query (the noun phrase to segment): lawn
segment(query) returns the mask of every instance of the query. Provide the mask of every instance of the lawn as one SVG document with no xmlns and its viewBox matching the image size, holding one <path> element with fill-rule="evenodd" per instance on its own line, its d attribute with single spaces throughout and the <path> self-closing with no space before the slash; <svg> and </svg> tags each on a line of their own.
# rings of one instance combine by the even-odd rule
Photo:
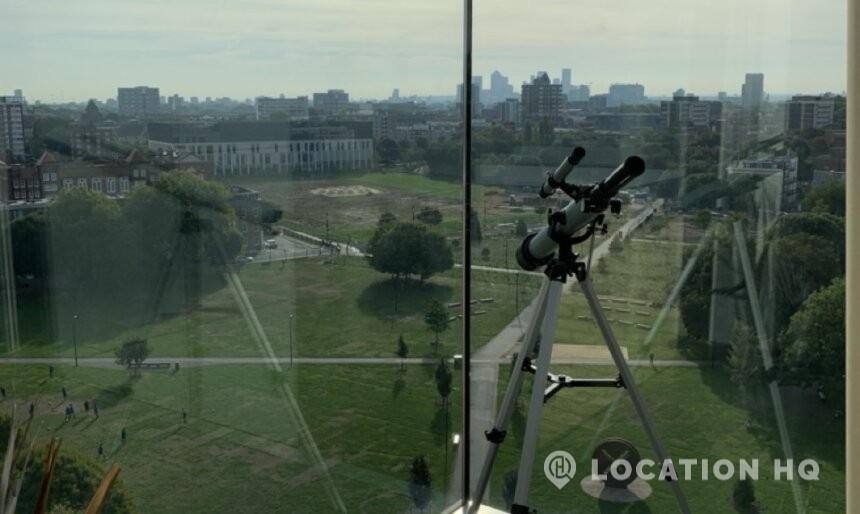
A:
<svg viewBox="0 0 860 514">
<path fill-rule="evenodd" d="M 794 512 L 794 501 L 789 481 L 774 481 L 773 459 L 784 459 L 770 398 L 763 385 L 743 395 L 722 370 L 642 367 L 634 370 L 643 397 L 654 419 L 658 433 L 672 458 L 708 459 L 712 466 L 717 459 L 728 459 L 737 464 L 740 459 L 760 459 L 760 480 L 754 483 L 755 494 L 762 512 Z M 567 389 L 551 399 L 544 410 L 531 485 L 530 506 L 542 513 L 563 512 L 592 513 L 659 513 L 678 512 L 669 486 L 656 480 L 649 483 L 655 491 L 646 501 L 628 505 L 599 502 L 581 491 L 579 481 L 591 472 L 591 452 L 600 440 L 610 437 L 622 437 L 632 442 L 644 458 L 656 459 L 627 394 L 623 392 L 603 389 Z M 820 466 L 820 480 L 802 483 L 803 500 L 810 514 L 844 512 L 844 426 L 813 394 L 784 387 L 783 394 L 788 431 L 797 461 L 814 458 Z M 700 479 L 701 468 L 694 467 L 691 481 L 681 481 L 680 485 L 694 513 L 718 513 L 735 512 L 730 504 L 733 482 L 716 480 L 713 475 L 706 482 Z M 515 414 L 511 428 L 513 435 L 504 445 L 495 466 L 491 490 L 492 503 L 503 509 L 502 476 L 518 467 L 518 449 L 524 433 L 526 405 Z M 577 461 L 576 477 L 560 492 L 543 475 L 543 459 L 555 450 L 567 450 Z M 555 371 L 576 376 L 614 376 L 614 368 L 560 366 Z"/>
<path fill-rule="evenodd" d="M 440 507 L 457 448 L 449 444 L 447 473 L 445 469 L 445 445 L 456 428 L 445 429 L 445 410 L 438 404 L 432 366 L 410 366 L 401 375 L 396 365 L 334 366 L 297 365 L 281 374 L 262 366 L 219 366 L 182 369 L 179 373 L 149 371 L 132 381 L 125 371 L 58 366 L 51 380 L 44 366 L 2 366 L 3 380 L 9 398 L 0 403 L 0 409 L 9 412 L 13 401 L 37 401 L 33 437 L 41 442 L 52 436 L 62 437 L 64 447 L 73 447 L 94 458 L 99 443 L 103 443 L 107 457 L 102 466 L 114 461 L 122 465 L 121 479 L 136 502 L 139 512 L 179 513 L 194 512 L 335 512 L 327 486 L 301 425 L 281 391 L 283 385 L 294 394 L 309 435 L 326 464 L 335 489 L 350 511 L 401 512 L 409 509 L 408 464 L 421 453 L 429 464 L 436 505 Z M 60 388 L 65 386 L 76 407 L 77 419 L 65 423 Z M 460 399 L 455 391 L 451 396 L 449 427 L 459 427 Z M 83 399 L 95 400 L 101 409 L 99 419 L 83 413 Z M 123 427 L 127 429 L 128 441 L 122 445 L 118 436 Z M 188 412 L 188 424 L 182 424 L 180 413 L 183 408 Z"/>
<path fill-rule="evenodd" d="M 447 304 L 461 302 L 461 271 L 457 268 L 422 283 L 412 281 L 398 286 L 386 276 L 371 269 L 364 258 L 340 257 L 332 259 L 305 259 L 246 265 L 237 274 L 241 289 L 222 287 L 202 296 L 198 305 L 187 311 L 168 308 L 159 311 L 154 322 L 142 315 L 134 319 L 112 319 L 81 313 L 75 327 L 67 324 L 59 327 L 60 336 L 55 344 L 25 344 L 16 356 L 73 356 L 76 336 L 78 357 L 110 357 L 122 341 L 135 337 L 146 337 L 152 352 L 151 359 L 187 356 L 252 357 L 266 355 L 243 312 L 241 299 L 243 290 L 276 356 L 285 357 L 393 357 L 398 337 L 402 334 L 409 347 L 409 355 L 415 357 L 437 355 L 437 349 L 429 343 L 435 339 L 424 322 L 424 315 L 433 299 Z M 537 291 L 538 279 L 524 276 L 517 282 L 512 275 L 488 272 L 475 272 L 472 297 L 493 300 L 478 307 L 472 324 L 474 347 L 482 345 L 509 323 Z M 439 337 L 438 355 L 460 354 L 461 324 L 456 319 Z M 54 306 L 49 311 L 71 311 L 72 307 Z M 460 308 L 450 308 L 452 318 L 460 313 Z M 105 335 L 103 328 L 106 323 L 113 329 Z M 180 275 L 171 279 L 181 282 Z M 151 298 L 141 304 L 153 303 Z"/>
<path fill-rule="evenodd" d="M 595 290 L 602 299 L 601 303 L 620 345 L 627 346 L 630 358 L 643 358 L 653 352 L 656 359 L 707 359 L 708 355 L 704 347 L 679 347 L 678 342 L 684 332 L 677 305 L 670 308 L 666 317 L 650 345 L 646 347 L 644 343 L 684 265 L 682 244 L 670 242 L 636 240 L 626 242 L 622 251 L 617 253 L 610 252 L 605 259 L 605 268 L 595 265 L 591 277 Z M 561 343 L 597 345 L 604 344 L 596 325 L 590 318 L 591 312 L 578 286 L 574 284 L 569 294 L 562 297 L 556 340 Z"/>
</svg>

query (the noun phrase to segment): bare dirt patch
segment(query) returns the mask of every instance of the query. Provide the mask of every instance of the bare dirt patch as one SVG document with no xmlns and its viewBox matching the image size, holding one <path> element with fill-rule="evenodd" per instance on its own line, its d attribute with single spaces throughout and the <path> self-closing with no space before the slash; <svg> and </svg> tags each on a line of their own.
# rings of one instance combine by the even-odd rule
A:
<svg viewBox="0 0 860 514">
<path fill-rule="evenodd" d="M 340 197 L 349 197 L 375 195 L 381 194 L 380 190 L 360 185 L 353 185 L 351 186 L 333 186 L 313 189 L 309 192 L 314 195 L 318 195 L 335 198 Z"/>
</svg>

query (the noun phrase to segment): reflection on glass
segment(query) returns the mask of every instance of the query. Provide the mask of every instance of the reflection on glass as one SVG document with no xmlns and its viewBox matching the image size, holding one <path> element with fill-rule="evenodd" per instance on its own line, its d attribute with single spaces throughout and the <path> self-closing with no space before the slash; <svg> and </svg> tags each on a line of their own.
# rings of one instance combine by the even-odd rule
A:
<svg viewBox="0 0 860 514">
<path fill-rule="evenodd" d="M 83 511 L 112 463 L 121 466 L 103 512 L 314 512 L 438 510 L 452 502 L 461 408 L 457 303 L 462 273 L 459 263 L 461 124 L 456 95 L 461 59 L 460 3 L 413 5 L 327 1 L 303 2 L 105 4 L 87 1 L 69 13 L 49 5 L 27 5 L 8 13 L 11 30 L 0 36 L 8 45 L 27 47 L 4 63 L 18 70 L 18 83 L 0 99 L 3 316 L 0 439 L 22 488 L 16 510 L 27 513 L 44 500 L 49 512 Z M 62 439 L 53 468 L 46 460 L 50 439 Z M 21 430 L 13 453 L 5 450 L 10 425 Z M 48 497 L 39 493 L 42 477 L 54 473 Z M 50 81 L 38 70 L 52 69 Z"/>
<path fill-rule="evenodd" d="M 519 478 L 521 445 L 527 441 L 532 378 L 528 376 L 504 428 L 496 418 L 531 324 L 541 277 L 522 270 L 513 257 L 525 235 L 547 228 L 547 210 L 562 211 L 572 200 L 560 192 L 543 201 L 536 194 L 548 170 L 555 170 L 576 145 L 587 153 L 566 180 L 583 186 L 599 181 L 632 154 L 645 159 L 647 171 L 621 191 L 622 214 L 607 217 L 608 233 L 574 247 L 584 261 L 591 254 L 590 275 L 611 329 L 620 344 L 657 432 L 673 461 L 691 512 L 732 511 L 840 512 L 844 510 L 844 217 L 845 129 L 843 4 L 818 10 L 811 5 L 755 3 L 624 5 L 546 3 L 537 8 L 492 1 L 475 7 L 475 91 L 479 93 L 480 113 L 473 122 L 474 203 L 479 209 L 481 241 L 473 241 L 473 295 L 481 298 L 480 288 L 509 286 L 514 309 L 506 331 L 473 331 L 472 468 L 474 485 L 489 448 L 483 430 L 506 428 L 482 503 L 507 511 L 521 499 L 517 486 L 529 482 L 526 506 L 546 512 L 678 512 L 672 488 L 659 479 L 660 461 L 628 391 L 596 387 L 563 389 L 545 402 L 529 479 Z M 554 326 L 550 372 L 596 383 L 619 374 L 584 296 L 571 278 L 565 287 Z M 626 482 L 609 473 L 615 460 L 638 453 L 645 477 Z M 557 451 L 567 451 L 577 464 L 574 476 L 565 476 Z M 548 345 L 541 337 L 533 363 Z M 747 466 L 758 465 L 758 477 L 746 473 Z M 792 458 L 792 481 L 784 464 Z"/>
</svg>

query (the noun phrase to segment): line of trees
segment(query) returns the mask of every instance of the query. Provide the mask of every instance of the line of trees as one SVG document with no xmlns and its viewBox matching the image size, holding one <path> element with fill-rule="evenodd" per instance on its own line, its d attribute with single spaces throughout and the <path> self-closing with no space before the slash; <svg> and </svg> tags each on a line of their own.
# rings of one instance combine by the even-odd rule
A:
<svg viewBox="0 0 860 514">
<path fill-rule="evenodd" d="M 845 219 L 828 212 L 801 212 L 782 215 L 766 232 L 763 249 L 754 269 L 770 337 L 775 365 L 771 376 L 765 377 L 758 337 L 753 328 L 749 312 L 743 311 L 738 315 L 728 358 L 728 364 L 733 381 L 742 386 L 751 385 L 764 378 L 775 378 L 784 384 L 795 384 L 820 390 L 839 406 L 844 396 L 845 353 L 844 319 Z M 701 255 L 681 291 L 680 314 L 688 335 L 694 339 L 703 342 L 709 337 L 711 295 L 716 294 L 745 302 L 747 294 L 743 280 L 716 291 L 712 290 L 714 252 L 708 247 Z M 723 265 L 732 266 L 731 252 L 723 252 L 717 257 Z M 731 238 L 724 236 L 722 247 L 732 248 Z M 833 210 L 837 212 L 841 208 L 838 201 Z M 760 291 L 770 291 L 763 297 Z"/>
<path fill-rule="evenodd" d="M 187 170 L 161 173 L 151 185 L 135 187 L 125 199 L 116 200 L 83 188 L 68 188 L 44 211 L 19 218 L 11 223 L 14 264 L 19 283 L 50 301 L 61 299 L 82 310 L 93 306 L 104 317 L 138 315 L 154 302 L 162 302 L 156 295 L 167 295 L 163 299 L 169 306 L 170 288 L 165 285 L 192 271 L 205 275 L 208 270 L 217 270 L 241 252 L 242 241 L 235 224 L 235 214 L 228 201 L 229 193 L 222 185 L 201 179 Z M 193 287 L 185 287 L 181 295 L 194 299 L 206 286 L 202 279 Z"/>
</svg>

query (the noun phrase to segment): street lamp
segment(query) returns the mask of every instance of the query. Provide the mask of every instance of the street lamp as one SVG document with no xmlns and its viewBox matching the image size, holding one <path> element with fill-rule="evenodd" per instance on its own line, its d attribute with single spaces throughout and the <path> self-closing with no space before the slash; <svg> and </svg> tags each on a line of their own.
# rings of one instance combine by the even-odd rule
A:
<svg viewBox="0 0 860 514">
<path fill-rule="evenodd" d="M 76 324 L 78 317 L 77 313 L 73 317 L 73 339 L 74 351 L 75 367 L 78 367 L 78 358 L 77 347 L 76 328 Z"/>
<path fill-rule="evenodd" d="M 289 317 L 289 340 L 290 362 L 290 369 L 293 364 L 293 332 L 292 327 L 293 319 L 294 315 L 292 313 Z"/>
</svg>

